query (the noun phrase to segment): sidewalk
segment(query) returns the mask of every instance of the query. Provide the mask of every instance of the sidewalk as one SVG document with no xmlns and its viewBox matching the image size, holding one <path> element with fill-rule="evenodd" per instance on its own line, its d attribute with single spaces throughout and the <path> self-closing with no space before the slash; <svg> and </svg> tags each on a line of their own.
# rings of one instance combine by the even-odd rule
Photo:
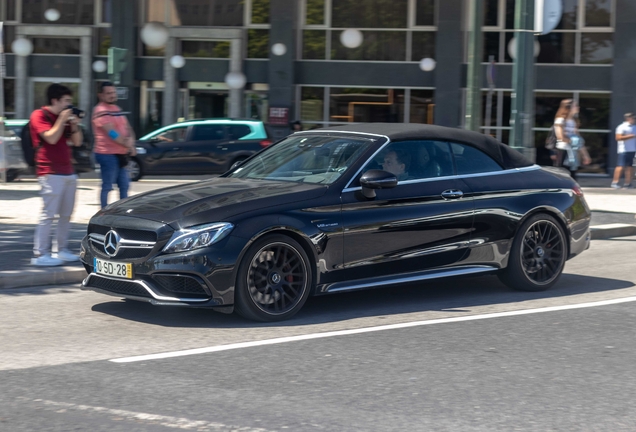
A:
<svg viewBox="0 0 636 432">
<path fill-rule="evenodd" d="M 0 184 L 0 289 L 69 283 L 79 283 L 86 275 L 84 268 L 80 263 L 61 267 L 45 268 L 30 266 L 32 251 L 34 230 L 41 207 L 41 199 L 38 194 L 39 186 L 36 180 L 27 178 L 16 183 Z M 587 201 L 592 211 L 593 239 L 598 239 L 631 235 L 636 235 L 636 190 L 614 190 L 609 187 L 610 181 L 609 177 L 582 177 L 579 182 L 583 189 Z M 99 200 L 100 182 L 95 179 L 81 179 L 78 187 L 75 211 L 71 221 L 70 249 L 78 253 L 81 240 L 85 234 L 88 221 L 99 209 Z M 164 187 L 176 183 L 182 183 L 182 180 L 168 181 L 134 182 L 129 193 L 133 195 L 142 191 Z M 117 192 L 113 191 L 110 198 L 115 200 Z"/>
</svg>

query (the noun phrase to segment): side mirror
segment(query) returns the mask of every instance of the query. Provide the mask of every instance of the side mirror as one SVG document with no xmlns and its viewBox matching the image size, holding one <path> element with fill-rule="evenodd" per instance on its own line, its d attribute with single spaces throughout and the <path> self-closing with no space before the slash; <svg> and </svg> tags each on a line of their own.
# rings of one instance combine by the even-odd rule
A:
<svg viewBox="0 0 636 432">
<path fill-rule="evenodd" d="M 398 183 L 397 177 L 392 173 L 382 170 L 374 169 L 368 171 L 361 177 L 360 182 L 363 195 L 367 198 L 375 198 L 376 196 L 375 189 L 387 189 L 394 188 Z"/>
</svg>

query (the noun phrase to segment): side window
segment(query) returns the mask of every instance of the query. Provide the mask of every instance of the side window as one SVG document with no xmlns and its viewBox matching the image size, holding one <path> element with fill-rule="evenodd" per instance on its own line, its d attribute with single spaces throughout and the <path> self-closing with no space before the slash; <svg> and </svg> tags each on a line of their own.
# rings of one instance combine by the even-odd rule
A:
<svg viewBox="0 0 636 432">
<path fill-rule="evenodd" d="M 502 167 L 494 160 L 492 158 L 476 148 L 463 144 L 451 143 L 452 152 L 455 160 L 458 175 L 462 175 L 491 172 L 502 171 Z"/>
<path fill-rule="evenodd" d="M 228 139 L 231 140 L 237 140 L 244 137 L 248 135 L 252 132 L 251 131 L 250 127 L 246 125 L 232 125 L 228 127 Z"/>
<path fill-rule="evenodd" d="M 184 141 L 187 133 L 187 127 L 176 127 L 171 129 L 170 129 L 159 134 L 153 137 L 154 138 L 160 141 L 171 142 L 180 142 Z"/>
<path fill-rule="evenodd" d="M 395 174 L 399 181 L 423 179 L 450 176 L 454 175 L 450 145 L 446 142 L 424 140 L 426 141 L 408 141 L 391 143 L 364 166 L 363 173 L 371 169 L 381 169 Z"/>
<path fill-rule="evenodd" d="M 208 125 L 200 125 L 194 126 L 193 136 L 192 140 L 196 141 L 221 140 L 225 138 L 224 126 L 214 124 Z"/>
</svg>

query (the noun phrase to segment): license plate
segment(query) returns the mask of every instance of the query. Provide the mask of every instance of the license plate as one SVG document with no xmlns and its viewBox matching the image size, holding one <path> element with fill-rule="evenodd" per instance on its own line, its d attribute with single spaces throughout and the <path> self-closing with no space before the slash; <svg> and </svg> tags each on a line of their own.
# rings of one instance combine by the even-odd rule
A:
<svg viewBox="0 0 636 432">
<path fill-rule="evenodd" d="M 102 260 L 94 257 L 94 273 L 102 275 L 111 276 L 121 278 L 132 279 L 133 275 L 131 263 L 113 262 Z"/>
</svg>

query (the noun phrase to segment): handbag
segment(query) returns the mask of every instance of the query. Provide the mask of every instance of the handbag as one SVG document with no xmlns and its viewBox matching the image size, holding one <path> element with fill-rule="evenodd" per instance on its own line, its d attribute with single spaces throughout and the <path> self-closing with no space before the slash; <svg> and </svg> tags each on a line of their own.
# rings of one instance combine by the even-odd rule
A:
<svg viewBox="0 0 636 432">
<path fill-rule="evenodd" d="M 116 154 L 115 156 L 117 157 L 119 166 L 121 168 L 125 168 L 128 164 L 130 160 L 130 158 L 128 154 Z"/>
</svg>

